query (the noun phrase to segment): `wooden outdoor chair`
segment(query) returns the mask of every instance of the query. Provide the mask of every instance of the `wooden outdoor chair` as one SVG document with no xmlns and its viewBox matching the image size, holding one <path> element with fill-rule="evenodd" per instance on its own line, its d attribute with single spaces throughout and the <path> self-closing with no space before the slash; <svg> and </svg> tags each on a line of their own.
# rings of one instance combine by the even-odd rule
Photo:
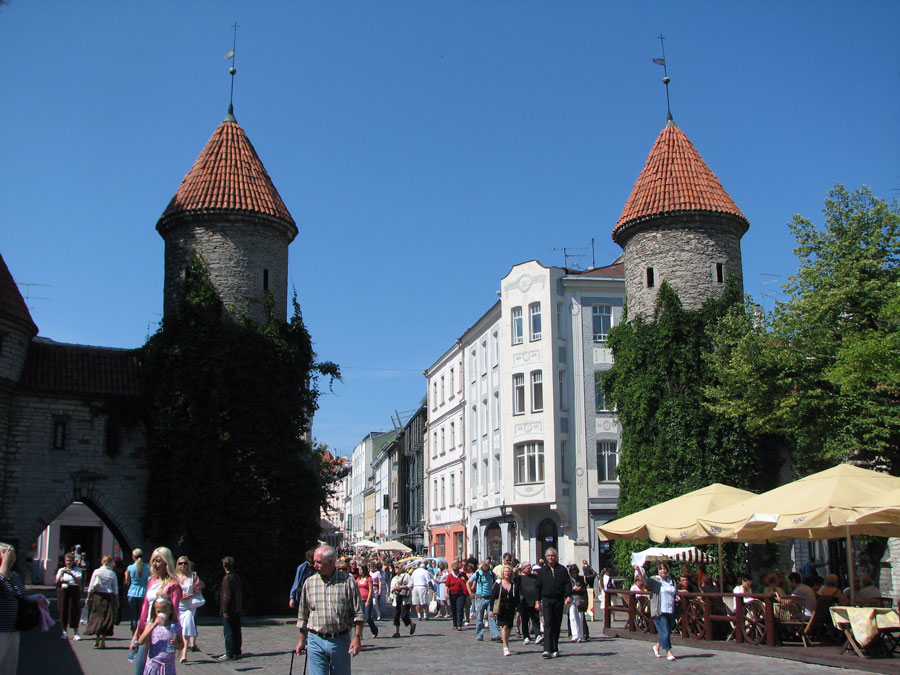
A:
<svg viewBox="0 0 900 675">
<path fill-rule="evenodd" d="M 893 600 L 889 597 L 878 597 L 874 598 L 868 598 L 858 599 L 855 605 L 859 607 L 892 608 L 893 606 Z"/>
<path fill-rule="evenodd" d="M 833 642 L 835 630 L 831 622 L 830 611 L 831 606 L 835 603 L 835 599 L 830 597 L 819 597 L 816 608 L 811 617 L 805 617 L 803 613 L 804 602 L 799 598 L 785 598 L 780 601 L 777 615 L 782 635 L 782 641 L 786 642 L 796 638 L 806 647 L 818 646 L 826 642 Z"/>
</svg>

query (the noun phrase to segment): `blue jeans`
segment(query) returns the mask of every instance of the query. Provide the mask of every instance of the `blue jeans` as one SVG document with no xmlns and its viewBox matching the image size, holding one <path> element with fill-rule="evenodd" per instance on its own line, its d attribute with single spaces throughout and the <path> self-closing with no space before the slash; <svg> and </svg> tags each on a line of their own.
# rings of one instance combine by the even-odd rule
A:
<svg viewBox="0 0 900 675">
<path fill-rule="evenodd" d="M 378 628 L 374 621 L 374 616 L 375 611 L 374 606 L 368 604 L 364 604 L 363 608 L 364 614 L 364 620 L 367 622 L 374 637 L 377 637 L 378 633 Z"/>
<path fill-rule="evenodd" d="M 351 657 L 349 650 L 352 632 L 349 632 L 331 640 L 326 640 L 311 632 L 307 636 L 308 671 L 310 675 L 351 675 Z"/>
<path fill-rule="evenodd" d="M 476 600 L 476 637 L 483 640 L 484 624 L 485 614 L 489 613 L 490 598 L 477 597 Z M 489 626 L 492 639 L 500 637 L 495 618 L 489 616 Z"/>
<path fill-rule="evenodd" d="M 136 630 L 142 607 L 143 598 L 133 597 L 128 597 L 128 603 L 130 611 L 131 634 L 133 635 Z"/>
<path fill-rule="evenodd" d="M 223 617 L 223 627 L 226 655 L 230 657 L 238 657 L 242 655 L 242 638 L 241 621 L 239 615 L 231 615 L 228 617 Z"/>
<path fill-rule="evenodd" d="M 658 633 L 658 640 L 661 650 L 667 651 L 671 651 L 671 634 L 674 618 L 672 614 L 665 613 L 652 617 Z"/>
<path fill-rule="evenodd" d="M 144 671 L 147 658 L 148 647 L 148 643 L 138 646 L 134 663 L 134 675 L 142 675 L 143 671 Z"/>
</svg>

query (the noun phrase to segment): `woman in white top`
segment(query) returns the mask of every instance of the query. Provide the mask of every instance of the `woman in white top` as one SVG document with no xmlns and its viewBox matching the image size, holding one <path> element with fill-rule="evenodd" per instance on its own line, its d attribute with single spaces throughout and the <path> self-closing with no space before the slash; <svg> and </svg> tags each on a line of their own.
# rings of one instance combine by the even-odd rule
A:
<svg viewBox="0 0 900 675">
<path fill-rule="evenodd" d="M 195 618 L 196 609 L 191 601 L 198 596 L 202 597 L 203 583 L 192 569 L 192 562 L 185 556 L 180 556 L 177 562 L 177 577 L 182 590 L 182 598 L 178 608 L 179 621 L 181 625 L 184 642 L 181 655 L 180 662 L 186 664 L 188 648 L 192 651 L 199 651 L 196 641 L 198 633 Z"/>
<path fill-rule="evenodd" d="M 60 625 L 62 629 L 61 639 L 68 639 L 67 629 L 71 627 L 74 633 L 73 637 L 76 641 L 82 639 L 78 632 L 81 608 L 82 573 L 80 568 L 76 566 L 74 557 L 71 553 L 67 553 L 64 558 L 64 567 L 59 568 L 55 578 L 57 594 L 57 605 Z"/>
<path fill-rule="evenodd" d="M 112 559 L 111 555 L 104 555 L 101 561 L 101 565 L 93 573 L 88 588 L 88 592 L 92 600 L 92 607 L 87 628 L 84 634 L 97 636 L 93 647 L 106 649 L 106 636 L 113 636 L 118 598 L 118 583 L 116 575 L 112 567 Z"/>
<path fill-rule="evenodd" d="M 647 579 L 641 566 L 634 565 L 636 579 L 639 577 L 643 579 L 647 589 L 650 593 L 650 613 L 658 632 L 658 642 L 652 647 L 656 658 L 662 658 L 661 649 L 666 651 L 668 660 L 673 661 L 677 658 L 672 654 L 671 639 L 671 633 L 674 623 L 675 604 L 677 600 L 677 587 L 675 581 L 669 574 L 667 563 L 659 562 L 657 570 L 657 574 Z"/>
</svg>

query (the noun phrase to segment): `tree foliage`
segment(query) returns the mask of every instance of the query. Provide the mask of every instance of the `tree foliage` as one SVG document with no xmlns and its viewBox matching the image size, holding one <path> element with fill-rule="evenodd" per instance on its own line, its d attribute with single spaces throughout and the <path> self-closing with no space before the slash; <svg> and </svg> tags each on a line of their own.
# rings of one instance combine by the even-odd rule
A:
<svg viewBox="0 0 900 675">
<path fill-rule="evenodd" d="M 764 322 L 735 315 L 721 324 L 720 338 L 723 348 L 709 360 L 719 382 L 706 390 L 713 410 L 744 421 L 753 433 L 775 433 L 789 437 L 794 445 L 794 468 L 803 473 L 851 460 L 900 474 L 900 244 L 900 213 L 897 206 L 875 197 L 867 187 L 851 193 L 836 185 L 826 198 L 823 229 L 797 214 L 789 225 L 796 239 L 800 268 L 785 287 L 787 297 Z"/>
<path fill-rule="evenodd" d="M 715 482 L 719 482 L 747 489 L 759 487 L 761 476 L 771 476 L 775 452 L 769 438 L 751 439 L 739 418 L 729 418 L 705 407 L 704 390 L 714 380 L 704 356 L 715 349 L 712 328 L 719 320 L 743 306 L 739 284 L 731 278 L 721 298 L 710 300 L 700 310 L 684 310 L 676 292 L 664 282 L 658 293 L 653 320 L 649 322 L 639 318 L 612 328 L 608 342 L 613 351 L 615 365 L 603 377 L 605 391 L 617 407 L 623 431 L 618 475 L 620 483 L 619 515 L 624 516 Z M 628 568 L 630 552 L 649 546 L 649 542 L 618 542 L 614 544 L 616 566 L 620 571 Z"/>
<path fill-rule="evenodd" d="M 272 610 L 287 595 L 293 569 L 319 533 L 319 507 L 323 494 L 319 459 L 304 438 L 317 405 L 319 376 L 339 377 L 337 366 L 317 361 L 295 297 L 293 318 L 287 324 L 275 318 L 271 296 L 267 300 L 269 321 L 263 326 L 225 311 L 210 282 L 203 260 L 194 258 L 186 278 L 186 294 L 176 311 L 165 316 L 161 328 L 142 349 L 146 420 L 151 480 L 145 528 L 150 541 L 165 545 L 195 561 L 200 574 L 211 587 L 222 575 L 220 560 L 225 554 L 235 557 L 244 582 L 248 612 Z"/>
</svg>

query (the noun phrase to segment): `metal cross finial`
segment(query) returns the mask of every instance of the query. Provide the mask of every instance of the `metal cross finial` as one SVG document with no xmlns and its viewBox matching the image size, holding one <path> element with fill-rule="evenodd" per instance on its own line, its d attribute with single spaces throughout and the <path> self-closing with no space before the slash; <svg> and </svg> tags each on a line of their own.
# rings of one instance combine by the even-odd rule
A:
<svg viewBox="0 0 900 675">
<path fill-rule="evenodd" d="M 231 88 L 228 115 L 233 119 L 233 101 L 234 81 L 234 77 L 236 73 L 235 62 L 236 38 L 237 29 L 240 27 L 236 20 L 232 27 L 234 32 L 233 37 L 233 46 L 231 51 L 224 57 L 231 60 L 231 65 L 229 69 L 229 72 L 231 76 Z"/>
<path fill-rule="evenodd" d="M 663 82 L 666 88 L 667 108 L 667 120 L 672 123 L 673 119 L 670 105 L 669 92 L 669 87 L 670 79 L 667 73 L 667 67 L 664 49 L 664 41 L 666 38 L 661 33 L 657 38 L 660 40 L 662 53 L 662 58 L 652 58 L 653 62 L 664 67 L 664 75 Z"/>
</svg>

